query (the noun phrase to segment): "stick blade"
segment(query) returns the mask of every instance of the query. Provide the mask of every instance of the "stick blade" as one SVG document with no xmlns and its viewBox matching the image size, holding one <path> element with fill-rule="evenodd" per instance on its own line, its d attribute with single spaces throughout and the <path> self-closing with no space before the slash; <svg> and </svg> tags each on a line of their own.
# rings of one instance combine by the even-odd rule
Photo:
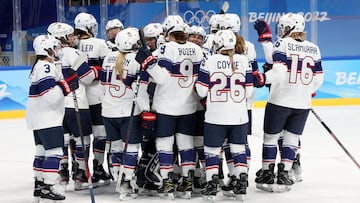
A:
<svg viewBox="0 0 360 203">
<path fill-rule="evenodd" d="M 224 14 L 228 11 L 229 7 L 229 3 L 226 1 L 225 0 L 221 8 L 220 14 Z"/>
</svg>

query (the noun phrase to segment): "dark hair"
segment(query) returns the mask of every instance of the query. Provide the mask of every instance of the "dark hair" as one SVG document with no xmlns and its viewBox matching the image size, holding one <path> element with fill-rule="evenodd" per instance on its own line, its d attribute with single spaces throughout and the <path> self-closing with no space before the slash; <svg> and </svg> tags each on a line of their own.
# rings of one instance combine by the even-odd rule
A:
<svg viewBox="0 0 360 203">
<path fill-rule="evenodd" d="M 169 34 L 171 35 L 175 38 L 176 42 L 182 44 L 186 43 L 188 36 L 187 34 L 181 31 L 176 31 Z"/>
<path fill-rule="evenodd" d="M 42 55 L 37 55 L 34 63 L 30 72 L 30 76 L 32 74 L 34 67 L 39 60 L 42 60 L 46 58 L 48 56 Z"/>
</svg>

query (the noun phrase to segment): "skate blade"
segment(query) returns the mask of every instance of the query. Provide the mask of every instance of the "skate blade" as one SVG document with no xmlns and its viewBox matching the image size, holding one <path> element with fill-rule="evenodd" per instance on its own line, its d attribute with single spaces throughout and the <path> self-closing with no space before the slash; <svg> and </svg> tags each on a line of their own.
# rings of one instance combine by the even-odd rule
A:
<svg viewBox="0 0 360 203">
<path fill-rule="evenodd" d="M 257 188 L 264 191 L 269 192 L 274 192 L 274 185 L 276 184 L 265 184 L 257 183 L 256 185 L 256 189 Z"/>
<path fill-rule="evenodd" d="M 101 180 L 98 182 L 94 182 L 93 185 L 94 188 L 97 187 L 105 186 L 110 184 L 111 183 L 110 180 Z"/>
<path fill-rule="evenodd" d="M 228 197 L 235 197 L 235 193 L 234 195 L 233 191 L 225 191 L 223 190 L 222 192 L 223 196 Z"/>
<path fill-rule="evenodd" d="M 122 193 L 120 193 L 119 197 L 120 201 L 124 201 L 132 199 L 136 199 L 137 198 L 137 194 Z"/>
<path fill-rule="evenodd" d="M 89 187 L 89 183 L 85 182 L 75 182 L 74 190 L 76 191 L 88 189 Z M 93 188 L 99 187 L 95 184 L 92 184 Z"/>
<path fill-rule="evenodd" d="M 164 199 L 173 200 L 175 199 L 174 193 L 162 193 L 158 195 L 160 196 L 160 197 Z"/>
<path fill-rule="evenodd" d="M 291 190 L 291 186 L 287 185 L 284 185 L 274 184 L 273 189 L 273 191 L 279 193 L 286 192 Z"/>
<path fill-rule="evenodd" d="M 153 190 L 149 190 L 144 188 L 139 188 L 138 195 L 143 196 L 158 196 L 158 195 L 157 191 Z"/>
<path fill-rule="evenodd" d="M 216 196 L 214 195 L 204 195 L 203 198 L 203 200 L 212 202 L 212 203 L 216 202 L 215 201 Z"/>
<path fill-rule="evenodd" d="M 177 191 L 176 194 L 177 197 L 184 199 L 190 199 L 192 195 L 192 192 L 190 191 L 181 192 Z"/>
<path fill-rule="evenodd" d="M 239 195 L 235 195 L 236 199 L 240 201 L 240 202 L 244 202 L 245 200 L 245 194 L 237 194 Z"/>
<path fill-rule="evenodd" d="M 53 200 L 42 198 L 41 197 L 39 203 L 59 203 L 65 201 L 63 200 Z"/>
</svg>

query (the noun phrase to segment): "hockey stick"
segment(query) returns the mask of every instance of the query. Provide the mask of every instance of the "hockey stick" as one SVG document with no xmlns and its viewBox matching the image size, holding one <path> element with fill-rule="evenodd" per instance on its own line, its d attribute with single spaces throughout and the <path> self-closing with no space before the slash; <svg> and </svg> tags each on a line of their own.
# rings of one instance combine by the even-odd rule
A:
<svg viewBox="0 0 360 203">
<path fill-rule="evenodd" d="M 224 1 L 224 2 L 219 13 L 220 14 L 224 14 L 228 11 L 229 7 L 229 3 L 226 1 Z"/>
<path fill-rule="evenodd" d="M 73 100 L 75 108 L 75 113 L 77 124 L 79 129 L 80 139 L 81 137 L 82 150 L 84 157 L 86 173 L 88 184 L 91 200 L 92 203 L 95 203 L 95 199 L 94 195 L 93 186 L 91 178 L 91 176 L 88 164 L 88 158 L 87 151 L 85 147 L 84 140 L 84 136 L 82 130 L 80 115 L 79 111 L 77 98 L 75 90 L 72 92 L 73 96 Z"/>
<path fill-rule="evenodd" d="M 137 75 L 135 88 L 133 98 L 132 106 L 131 111 L 130 118 L 126 134 L 124 143 L 124 147 L 123 154 L 124 158 L 123 158 L 122 162 L 125 163 L 126 154 L 129 137 L 131 133 L 131 131 L 133 124 L 134 114 L 136 103 L 136 99 L 137 97 L 140 84 L 140 73 L 137 74 Z M 122 178 L 122 176 L 124 168 L 124 164 L 121 164 L 119 173 L 118 177 L 115 191 L 119 192 L 120 194 L 120 189 Z M 148 49 L 146 43 L 143 31 L 143 29 L 139 29 L 139 33 L 140 39 L 142 45 L 141 45 L 140 49 Z"/>
<path fill-rule="evenodd" d="M 335 140 L 345 152 L 349 157 L 355 164 L 358 168 L 359 169 L 360 169 L 360 165 L 359 164 L 346 148 L 344 146 L 337 137 L 330 129 L 321 119 L 317 113 L 315 112 L 313 108 L 310 109 L 310 110 L 318 120 L 328 132 Z"/>
</svg>

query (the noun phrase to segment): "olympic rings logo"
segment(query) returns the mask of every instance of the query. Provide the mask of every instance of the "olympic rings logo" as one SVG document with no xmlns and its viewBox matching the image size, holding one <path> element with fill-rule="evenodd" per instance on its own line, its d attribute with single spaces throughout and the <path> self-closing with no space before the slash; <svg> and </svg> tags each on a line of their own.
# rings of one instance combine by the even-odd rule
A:
<svg viewBox="0 0 360 203">
<path fill-rule="evenodd" d="M 188 10 L 184 12 L 183 16 L 184 22 L 190 25 L 195 25 L 203 27 L 204 29 L 208 29 L 209 25 L 209 20 L 212 15 L 216 13 L 214 10 L 210 10 L 206 11 L 202 10 L 197 10 L 196 12 L 190 11 L 192 10 Z"/>
</svg>

